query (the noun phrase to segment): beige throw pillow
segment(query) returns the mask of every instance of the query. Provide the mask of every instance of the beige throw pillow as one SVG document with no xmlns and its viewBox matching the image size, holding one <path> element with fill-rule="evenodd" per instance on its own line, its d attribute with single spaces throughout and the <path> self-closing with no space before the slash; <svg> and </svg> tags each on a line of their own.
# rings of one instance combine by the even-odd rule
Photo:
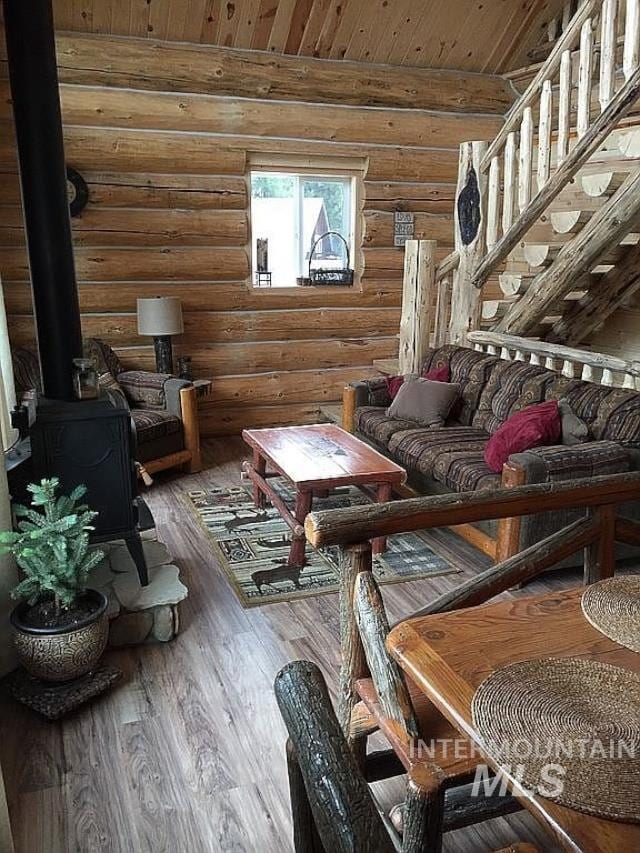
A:
<svg viewBox="0 0 640 853">
<path fill-rule="evenodd" d="M 568 401 L 561 399 L 558 404 L 558 407 L 561 419 L 561 443 L 566 446 L 574 446 L 589 441 L 589 429 L 586 423 L 574 413 Z"/>
<path fill-rule="evenodd" d="M 427 427 L 443 426 L 450 412 L 460 393 L 460 386 L 455 384 L 433 381 L 417 377 L 408 377 L 400 388 L 391 405 L 387 410 L 387 415 L 394 418 L 411 421 Z"/>
</svg>

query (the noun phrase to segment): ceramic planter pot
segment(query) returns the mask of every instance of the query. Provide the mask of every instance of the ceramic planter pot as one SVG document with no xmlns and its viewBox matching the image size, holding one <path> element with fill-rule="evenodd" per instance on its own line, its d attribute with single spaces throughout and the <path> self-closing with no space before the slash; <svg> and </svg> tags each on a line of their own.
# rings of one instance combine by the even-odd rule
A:
<svg viewBox="0 0 640 853">
<path fill-rule="evenodd" d="M 50 682 L 66 682 L 79 678 L 92 670 L 102 655 L 107 643 L 109 626 L 107 614 L 107 598 L 98 590 L 86 590 L 85 596 L 95 608 L 94 612 L 85 619 L 68 627 L 40 628 L 25 624 L 25 618 L 31 606 L 24 601 L 14 609 L 11 615 L 14 643 L 20 663 L 33 677 Z"/>
</svg>

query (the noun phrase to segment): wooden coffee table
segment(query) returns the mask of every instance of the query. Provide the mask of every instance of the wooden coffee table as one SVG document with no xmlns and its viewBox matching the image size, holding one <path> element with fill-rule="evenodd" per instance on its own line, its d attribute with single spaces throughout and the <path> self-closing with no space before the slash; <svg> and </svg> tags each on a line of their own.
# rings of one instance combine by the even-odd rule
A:
<svg viewBox="0 0 640 853">
<path fill-rule="evenodd" d="M 357 486 L 376 500 L 382 502 L 390 500 L 393 486 L 403 484 L 406 479 L 406 471 L 351 434 L 333 424 L 314 425 L 248 430 L 243 430 L 243 439 L 253 450 L 253 461 L 244 463 L 243 469 L 253 484 L 253 495 L 256 506 L 263 507 L 267 497 L 292 530 L 292 543 L 288 561 L 289 566 L 300 567 L 305 565 L 305 546 L 304 521 L 312 506 L 313 495 L 324 496 L 339 486 Z M 295 508 L 293 514 L 268 482 L 272 477 L 283 477 L 296 489 Z M 386 547 L 386 539 L 381 537 L 373 541 L 373 553 L 382 553 Z"/>
</svg>

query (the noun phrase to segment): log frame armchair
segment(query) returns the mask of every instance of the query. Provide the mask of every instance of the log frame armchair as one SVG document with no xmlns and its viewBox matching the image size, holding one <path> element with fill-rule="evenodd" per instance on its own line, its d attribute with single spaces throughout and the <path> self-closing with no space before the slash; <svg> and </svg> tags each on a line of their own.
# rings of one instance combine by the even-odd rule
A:
<svg viewBox="0 0 640 853">
<path fill-rule="evenodd" d="M 118 356 L 108 344 L 100 339 L 91 338 L 84 341 L 85 353 L 94 359 L 109 388 L 109 377 L 115 380 L 115 385 L 124 395 L 129 405 L 137 437 L 137 459 L 150 474 L 180 465 L 189 473 L 197 473 L 201 468 L 201 454 L 196 390 L 192 382 L 178 378 L 173 375 L 141 370 L 123 370 Z"/>
<path fill-rule="evenodd" d="M 517 518 L 531 512 L 583 509 L 585 515 L 521 552 L 495 564 L 407 618 L 483 604 L 496 595 L 533 578 L 576 552 L 584 552 L 584 584 L 588 584 L 615 574 L 615 540 L 631 544 L 640 543 L 640 522 L 616 516 L 617 507 L 640 498 L 640 471 L 599 477 L 586 481 L 518 486 L 490 493 L 482 492 L 419 498 L 308 514 L 305 524 L 306 537 L 314 546 L 337 545 L 342 549 L 340 592 L 341 638 L 341 668 L 339 694 L 339 720 L 358 765 L 366 769 L 374 757 L 367 754 L 367 737 L 378 730 L 384 734 L 407 773 L 407 794 L 404 809 L 405 851 L 439 850 L 446 821 L 445 789 L 463 783 L 464 767 L 443 767 L 436 761 L 421 765 L 406 760 L 406 743 L 418 737 L 425 740 L 439 736 L 433 726 L 439 715 L 417 712 L 416 693 L 385 647 L 389 626 L 380 592 L 372 572 L 371 539 L 378 536 L 467 523 L 490 518 Z M 508 801 L 503 803 L 503 813 L 510 810 Z"/>
<path fill-rule="evenodd" d="M 170 468 L 180 466 L 189 473 L 197 473 L 202 467 L 197 397 L 197 391 L 192 382 L 171 375 L 139 370 L 124 370 L 116 354 L 107 343 L 99 339 L 89 338 L 84 341 L 85 355 L 95 360 L 100 379 L 101 386 L 113 393 L 119 393 L 124 397 L 129 408 L 136 436 L 136 461 L 142 464 L 149 474 Z M 12 355 L 17 394 L 34 389 L 39 392 L 41 388 L 39 363 L 36 355 L 28 350 L 13 347 Z"/>
</svg>

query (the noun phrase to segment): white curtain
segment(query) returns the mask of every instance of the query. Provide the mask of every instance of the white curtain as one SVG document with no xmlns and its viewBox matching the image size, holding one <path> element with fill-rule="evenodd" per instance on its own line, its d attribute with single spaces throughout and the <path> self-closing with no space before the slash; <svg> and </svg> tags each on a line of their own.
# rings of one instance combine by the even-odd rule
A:
<svg viewBox="0 0 640 853">
<path fill-rule="evenodd" d="M 15 605 L 15 601 L 10 597 L 10 593 L 18 581 L 17 570 L 13 558 L 8 555 L 0 555 L 0 677 L 16 667 L 16 659 L 12 644 L 9 617 L 11 611 Z M 6 471 L 3 463 L 0 467 L 0 530 L 10 530 L 12 526 L 12 517 Z"/>
<path fill-rule="evenodd" d="M 5 451 L 11 447 L 17 438 L 17 432 L 11 426 L 9 414 L 16 404 L 16 396 L 13 370 L 9 340 L 6 314 L 3 291 L 0 283 L 0 409 L 0 427 L 3 447 Z"/>
<path fill-rule="evenodd" d="M 11 358 L 2 286 L 0 281 L 0 424 L 3 449 L 9 449 L 16 439 L 17 435 L 10 425 L 9 413 L 16 403 L 14 379 Z M 0 555 L 0 677 L 16 668 L 17 662 L 11 638 L 9 615 L 15 603 L 10 596 L 11 589 L 16 585 L 18 580 L 17 569 L 13 558 L 7 555 Z M 12 838 L 4 782 L 0 767 L 0 852 L 5 853 L 13 853 L 14 848 Z M 5 464 L 0 464 L 0 530 L 12 529 L 12 516 Z"/>
<path fill-rule="evenodd" d="M 15 442 L 16 432 L 10 427 L 9 411 L 15 404 L 15 392 L 4 302 L 0 285 L 0 425 L 2 429 L 2 442 L 5 450 Z M 16 585 L 18 580 L 16 567 L 12 557 L 3 554 L 0 558 L 0 677 L 15 668 L 16 662 L 11 640 L 9 619 L 9 615 L 15 603 L 10 596 L 11 589 Z M 0 530 L 10 530 L 12 525 L 12 519 L 6 469 L 4 463 L 0 467 Z"/>
</svg>

